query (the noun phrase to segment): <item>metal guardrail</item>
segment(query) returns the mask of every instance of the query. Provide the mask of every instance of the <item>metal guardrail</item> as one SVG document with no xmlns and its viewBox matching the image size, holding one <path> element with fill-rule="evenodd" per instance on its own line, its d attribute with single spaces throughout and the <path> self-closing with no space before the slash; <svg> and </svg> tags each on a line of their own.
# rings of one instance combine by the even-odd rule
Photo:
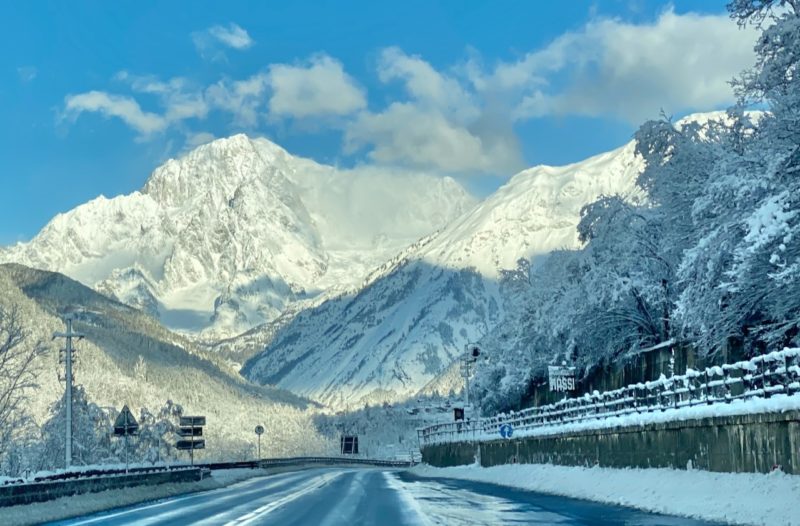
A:
<svg viewBox="0 0 800 526">
<path fill-rule="evenodd" d="M 768 398 L 776 394 L 794 395 L 800 392 L 800 349 L 785 349 L 735 363 L 709 367 L 702 371 L 688 370 L 685 374 L 668 377 L 662 375 L 658 380 L 634 384 L 612 391 L 590 393 L 551 404 L 475 420 L 434 425 L 418 430 L 420 447 L 438 443 L 476 440 L 497 434 L 501 425 L 512 424 L 515 432 L 549 426 L 643 413 L 649 413 L 702 405 L 712 405 L 756 398 Z"/>
<path fill-rule="evenodd" d="M 6 480 L 0 486 L 46 482 L 77 480 L 102 476 L 109 476 L 129 474 L 144 474 L 184 470 L 195 468 L 203 468 L 211 470 L 243 468 L 263 468 L 279 466 L 286 466 L 314 464 L 341 465 L 363 465 L 367 466 L 400 468 L 413 466 L 416 462 L 408 461 L 373 459 L 354 457 L 288 457 L 247 461 L 204 463 L 196 463 L 192 465 L 179 464 L 164 466 L 153 466 L 129 468 L 126 473 L 125 468 L 101 468 L 77 471 L 71 471 L 49 475 L 35 477 L 31 480 L 17 479 Z"/>
<path fill-rule="evenodd" d="M 416 462 L 412 461 L 373 459 L 354 457 L 295 457 L 293 458 L 265 459 L 258 462 L 259 466 L 263 468 L 277 466 L 317 464 L 336 465 L 360 465 L 376 467 L 402 468 L 415 466 Z"/>
<path fill-rule="evenodd" d="M 328 465 L 332 466 L 339 465 L 345 465 L 349 466 L 358 465 L 377 467 L 400 468 L 405 468 L 414 466 L 417 462 L 394 460 L 372 459 L 353 457 L 288 457 L 286 458 L 278 458 L 236 462 L 208 463 L 195 464 L 195 466 L 203 467 L 211 470 L 239 468 L 265 468 L 287 466 Z"/>
</svg>

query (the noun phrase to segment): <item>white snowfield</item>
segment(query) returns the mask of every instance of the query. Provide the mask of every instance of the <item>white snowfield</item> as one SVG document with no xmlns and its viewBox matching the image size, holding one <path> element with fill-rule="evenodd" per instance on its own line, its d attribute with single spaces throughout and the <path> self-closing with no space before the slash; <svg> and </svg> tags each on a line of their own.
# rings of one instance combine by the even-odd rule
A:
<svg viewBox="0 0 800 526">
<path fill-rule="evenodd" d="M 595 467 L 591 468 L 530 464 L 517 464 L 483 468 L 477 465 L 437 469 L 423 464 L 410 470 L 417 475 L 428 477 L 444 477 L 487 482 L 511 487 L 636 508 L 652 512 L 741 525 L 790 526 L 800 525 L 800 476 L 790 475 L 777 471 L 769 474 L 719 473 L 695 470 L 653 469 L 614 469 Z"/>
<path fill-rule="evenodd" d="M 475 200 L 454 180 L 417 173 L 393 173 L 389 170 L 340 170 L 291 155 L 271 141 L 237 135 L 203 145 L 176 160 L 172 158 L 152 173 L 141 191 L 108 199 L 102 196 L 52 219 L 33 240 L 0 250 L 0 262 L 12 262 L 65 274 L 89 286 L 156 315 L 170 328 L 203 333 L 209 339 L 231 336 L 276 318 L 288 304 L 333 288 L 357 283 L 368 271 L 420 237 L 429 234 L 472 206 Z"/>
</svg>

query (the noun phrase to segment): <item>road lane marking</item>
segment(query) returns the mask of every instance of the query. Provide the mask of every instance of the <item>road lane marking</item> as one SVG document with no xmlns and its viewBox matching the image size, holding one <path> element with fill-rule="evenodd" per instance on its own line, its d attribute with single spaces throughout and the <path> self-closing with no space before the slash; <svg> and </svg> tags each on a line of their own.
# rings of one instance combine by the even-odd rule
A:
<svg viewBox="0 0 800 526">
<path fill-rule="evenodd" d="M 352 524 L 358 505 L 367 494 L 367 490 L 363 479 L 372 472 L 363 470 L 355 473 L 351 479 L 345 494 L 328 513 L 318 526 L 339 526 L 343 524 Z"/>
<path fill-rule="evenodd" d="M 292 478 L 301 478 L 301 473 L 294 472 L 271 475 L 259 476 L 216 489 L 196 492 L 184 496 L 170 497 L 145 506 L 139 506 L 112 513 L 97 512 L 102 514 L 93 518 L 81 519 L 79 518 L 74 521 L 65 521 L 71 526 L 76 526 L 90 524 L 117 518 L 127 515 L 187 501 L 203 498 L 210 499 L 217 495 L 231 491 L 236 486 L 252 486 L 266 478 L 271 479 L 266 487 L 251 491 L 256 491 L 273 487 Z M 151 516 L 141 520 L 148 520 L 152 518 Z M 240 492 L 242 488 L 236 488 L 237 492 Z M 156 516 L 160 518 L 161 514 Z"/>
<path fill-rule="evenodd" d="M 346 471 L 324 474 L 316 477 L 308 483 L 303 485 L 297 490 L 246 514 L 239 518 L 228 522 L 224 526 L 242 526 L 250 524 L 281 507 L 308 494 L 318 490 L 328 484 L 333 480 L 343 475 Z"/>
</svg>

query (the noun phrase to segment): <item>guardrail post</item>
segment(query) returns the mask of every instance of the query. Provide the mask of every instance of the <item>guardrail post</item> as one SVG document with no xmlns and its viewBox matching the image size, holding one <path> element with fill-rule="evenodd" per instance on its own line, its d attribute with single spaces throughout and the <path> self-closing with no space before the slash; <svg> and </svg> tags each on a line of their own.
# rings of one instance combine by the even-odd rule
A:
<svg viewBox="0 0 800 526">
<path fill-rule="evenodd" d="M 759 363 L 761 363 L 760 372 L 761 380 L 761 384 L 764 398 L 770 398 L 771 394 L 769 387 L 771 387 L 771 383 L 768 379 L 769 373 L 768 375 L 769 367 L 766 361 L 762 359 Z"/>
<path fill-rule="evenodd" d="M 732 399 L 732 395 L 729 381 L 730 379 L 730 373 L 728 368 L 723 367 L 723 384 L 725 391 L 725 403 L 731 403 Z"/>
<path fill-rule="evenodd" d="M 783 388 L 783 392 L 788 395 L 789 393 L 789 373 L 786 355 L 782 355 L 783 371 L 780 377 Z"/>
</svg>

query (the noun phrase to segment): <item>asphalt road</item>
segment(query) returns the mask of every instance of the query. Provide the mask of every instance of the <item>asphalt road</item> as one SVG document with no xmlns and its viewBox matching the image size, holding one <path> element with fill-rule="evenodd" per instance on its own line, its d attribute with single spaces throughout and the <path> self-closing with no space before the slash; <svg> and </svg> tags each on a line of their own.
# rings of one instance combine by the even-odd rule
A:
<svg viewBox="0 0 800 526">
<path fill-rule="evenodd" d="M 675 526 L 709 524 L 686 519 L 650 514 L 625 508 L 517 490 L 490 484 L 450 479 L 419 478 L 405 472 L 370 469 L 336 469 L 330 468 L 300 471 L 255 478 L 220 489 L 147 503 L 57 523 L 65 525 L 179 525 L 186 524 L 209 525 L 310 525 L 314 526 L 353 525 L 393 526 L 398 525 L 618 525 Z"/>
</svg>

